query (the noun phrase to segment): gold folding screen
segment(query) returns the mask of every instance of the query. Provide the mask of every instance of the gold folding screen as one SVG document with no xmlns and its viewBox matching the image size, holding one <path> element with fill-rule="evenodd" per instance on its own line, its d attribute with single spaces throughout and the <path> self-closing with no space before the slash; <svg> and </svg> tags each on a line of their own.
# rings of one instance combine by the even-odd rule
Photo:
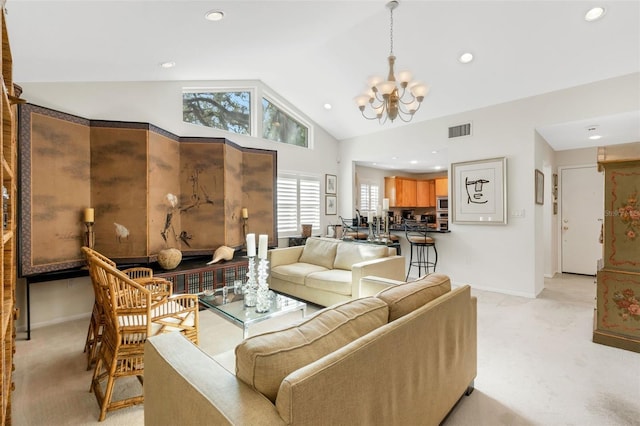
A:
<svg viewBox="0 0 640 426">
<path fill-rule="evenodd" d="M 180 249 L 185 256 L 209 254 L 219 246 L 241 247 L 243 243 L 241 211 L 244 206 L 250 210 L 249 232 L 268 234 L 272 245 L 277 242 L 275 209 L 276 196 L 277 152 L 241 147 L 224 138 L 182 138 L 146 123 L 135 123 L 89 120 L 26 103 L 20 110 L 21 220 L 20 245 L 20 273 L 24 276 L 73 268 L 84 264 L 79 248 L 86 243 L 82 212 L 86 207 L 95 209 L 95 248 L 108 256 L 121 262 L 152 262 L 162 248 L 173 247 Z"/>
</svg>

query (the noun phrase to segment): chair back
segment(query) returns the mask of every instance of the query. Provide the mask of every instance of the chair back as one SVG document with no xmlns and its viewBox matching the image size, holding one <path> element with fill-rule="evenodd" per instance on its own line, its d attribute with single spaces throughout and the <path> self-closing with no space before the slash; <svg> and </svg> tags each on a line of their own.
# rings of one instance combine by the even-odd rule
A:
<svg viewBox="0 0 640 426">
<path fill-rule="evenodd" d="M 404 222 L 404 227 L 406 239 L 412 244 L 433 244 L 434 242 L 433 238 L 428 235 L 428 227 L 426 223 L 415 221 L 417 220 L 405 219 Z"/>
<path fill-rule="evenodd" d="M 94 276 L 99 286 L 105 315 L 112 331 L 115 335 L 115 344 L 125 343 L 130 344 L 143 343 L 150 332 L 151 322 L 152 296 L 151 291 L 130 278 L 123 272 L 96 256 L 90 256 L 90 273 Z"/>
</svg>

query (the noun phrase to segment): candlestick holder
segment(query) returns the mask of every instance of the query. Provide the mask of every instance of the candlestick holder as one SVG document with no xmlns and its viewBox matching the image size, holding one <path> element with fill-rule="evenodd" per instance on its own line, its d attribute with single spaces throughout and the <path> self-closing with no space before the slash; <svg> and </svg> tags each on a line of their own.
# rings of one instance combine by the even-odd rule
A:
<svg viewBox="0 0 640 426">
<path fill-rule="evenodd" d="M 369 229 L 367 240 L 368 241 L 373 241 L 375 237 L 374 238 L 373 225 L 372 223 L 368 223 Z"/>
<path fill-rule="evenodd" d="M 93 230 L 93 226 L 94 222 L 85 222 L 86 229 L 85 236 L 85 243 L 88 248 L 93 249 L 95 245 L 95 234 Z"/>
<path fill-rule="evenodd" d="M 247 249 L 246 243 L 246 239 L 248 227 L 248 217 L 243 217 L 242 220 L 243 239 L 244 243 L 243 244 L 243 248 Z"/>
<path fill-rule="evenodd" d="M 269 292 L 267 280 L 268 272 L 268 260 L 261 258 L 258 264 L 258 281 L 256 301 L 256 312 L 261 313 L 269 311 L 271 302 L 270 301 L 268 292 Z"/>
<path fill-rule="evenodd" d="M 248 259 L 248 270 L 247 275 L 248 279 L 245 285 L 243 290 L 244 298 L 244 305 L 248 307 L 256 306 L 257 300 L 257 284 L 256 279 L 255 260 L 255 256 L 250 256 Z"/>
</svg>

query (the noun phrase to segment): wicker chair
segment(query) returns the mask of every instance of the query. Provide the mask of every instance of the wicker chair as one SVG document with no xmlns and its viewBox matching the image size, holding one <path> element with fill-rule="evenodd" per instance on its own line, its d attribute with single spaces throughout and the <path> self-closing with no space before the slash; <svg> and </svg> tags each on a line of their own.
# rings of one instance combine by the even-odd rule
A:
<svg viewBox="0 0 640 426">
<path fill-rule="evenodd" d="M 91 274 L 97 278 L 101 295 L 97 298 L 102 302 L 105 315 L 105 322 L 90 390 L 94 393 L 100 407 L 99 421 L 104 420 L 108 411 L 143 403 L 142 387 L 139 394 L 123 398 L 113 401 L 116 380 L 121 378 L 136 377 L 142 385 L 144 369 L 144 344 L 147 337 L 167 332 L 181 332 L 196 345 L 198 344 L 198 299 L 196 295 L 186 294 L 161 297 L 130 278 L 124 273 L 101 259 L 93 256 L 89 258 Z"/>
<path fill-rule="evenodd" d="M 96 290 L 99 286 L 99 284 L 94 276 L 90 274 L 94 290 L 95 298 L 91 317 L 84 348 L 84 352 L 87 353 L 87 370 L 91 369 L 95 362 L 98 347 L 100 342 L 105 320 L 102 308 L 103 303 L 99 303 L 100 292 Z M 144 267 L 134 267 L 122 271 L 132 279 L 143 284 L 151 290 L 158 293 L 156 297 L 170 296 L 172 291 L 172 284 L 166 280 L 153 278 L 153 269 Z M 88 247 L 82 247 L 82 251 L 89 267 L 89 257 L 95 257 L 116 268 L 116 263 L 102 254 Z"/>
</svg>

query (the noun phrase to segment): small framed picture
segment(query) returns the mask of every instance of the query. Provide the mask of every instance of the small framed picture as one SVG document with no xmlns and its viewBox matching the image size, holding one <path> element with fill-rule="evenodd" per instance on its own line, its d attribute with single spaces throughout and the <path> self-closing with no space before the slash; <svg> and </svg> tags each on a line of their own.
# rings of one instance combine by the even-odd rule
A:
<svg viewBox="0 0 640 426">
<path fill-rule="evenodd" d="M 337 197 L 334 195 L 326 195 L 325 198 L 325 215 L 336 215 L 337 213 Z"/>
<path fill-rule="evenodd" d="M 335 175 L 327 174 L 325 176 L 325 190 L 326 194 L 336 194 L 337 190 L 337 178 Z"/>
<path fill-rule="evenodd" d="M 535 172 L 535 203 L 542 205 L 544 204 L 544 174 L 540 170 L 536 169 Z"/>
</svg>

